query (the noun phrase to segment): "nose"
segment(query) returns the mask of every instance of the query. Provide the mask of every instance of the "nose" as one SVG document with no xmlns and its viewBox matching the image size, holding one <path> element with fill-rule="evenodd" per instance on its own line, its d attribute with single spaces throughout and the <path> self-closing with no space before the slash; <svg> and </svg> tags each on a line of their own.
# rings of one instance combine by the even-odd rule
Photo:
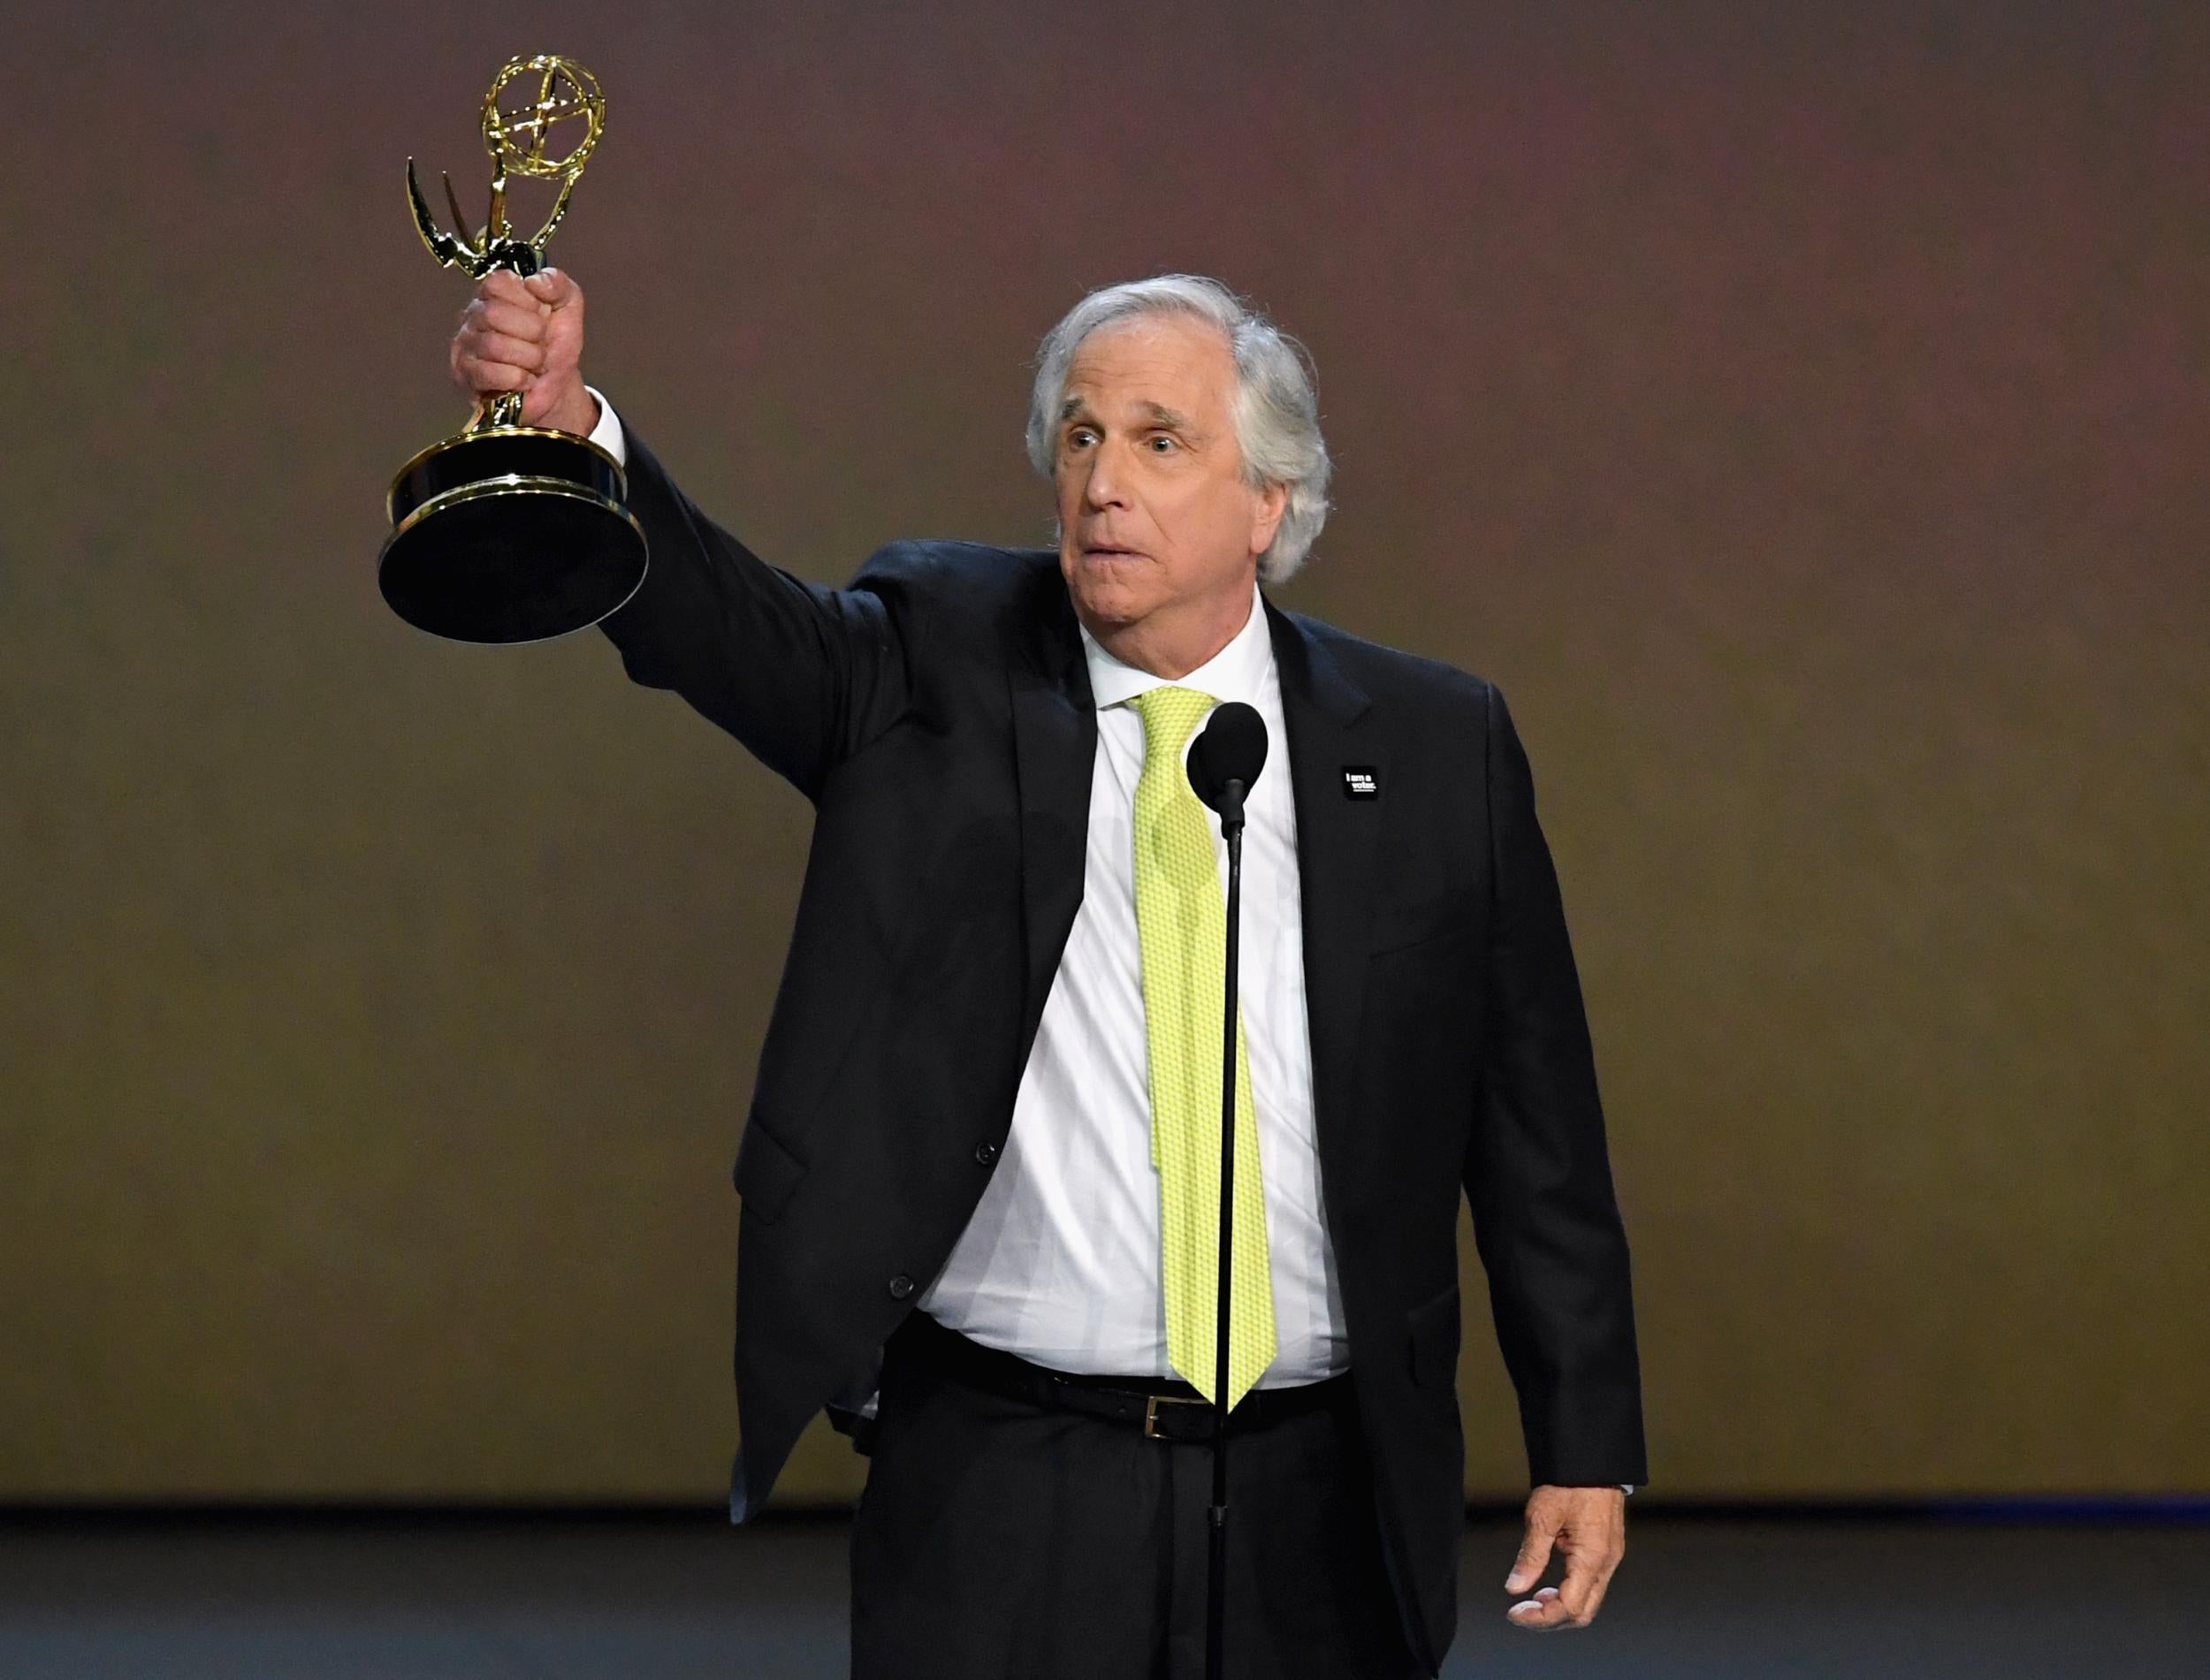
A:
<svg viewBox="0 0 2210 1680">
<path fill-rule="evenodd" d="M 1095 513 L 1127 506 L 1116 448 L 1110 441 L 1101 444 L 1092 453 L 1083 487 L 1084 512 Z"/>
</svg>

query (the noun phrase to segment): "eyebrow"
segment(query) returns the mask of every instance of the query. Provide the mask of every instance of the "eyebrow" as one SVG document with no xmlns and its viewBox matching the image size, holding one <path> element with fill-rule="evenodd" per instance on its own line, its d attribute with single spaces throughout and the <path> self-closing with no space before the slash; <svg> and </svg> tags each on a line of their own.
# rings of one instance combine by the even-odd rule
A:
<svg viewBox="0 0 2210 1680">
<path fill-rule="evenodd" d="M 1146 401 L 1139 406 L 1154 422 L 1173 430 L 1188 431 L 1193 429 L 1189 418 L 1179 412 L 1156 403 Z M 1058 412 L 1061 423 L 1090 413 L 1086 399 L 1071 397 L 1063 400 Z"/>
</svg>

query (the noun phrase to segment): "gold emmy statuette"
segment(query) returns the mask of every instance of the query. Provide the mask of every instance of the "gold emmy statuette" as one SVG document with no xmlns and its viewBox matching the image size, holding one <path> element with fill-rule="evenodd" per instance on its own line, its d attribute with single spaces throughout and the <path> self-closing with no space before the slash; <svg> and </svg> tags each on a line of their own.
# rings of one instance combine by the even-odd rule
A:
<svg viewBox="0 0 2210 1680">
<path fill-rule="evenodd" d="M 386 503 L 393 528 L 379 556 L 379 585 L 386 602 L 408 623 L 441 636 L 473 642 L 504 643 L 545 639 L 596 623 L 626 602 L 640 585 L 648 563 L 645 536 L 625 506 L 625 474 L 610 454 L 581 437 L 519 423 L 522 393 L 507 392 L 483 402 L 465 431 L 422 451 L 394 476 Z M 470 237 L 447 175 L 445 194 L 460 232 L 442 232 L 424 201 L 410 157 L 407 186 L 415 223 L 432 256 L 477 278 L 500 268 L 525 277 L 536 272 L 604 126 L 606 101 L 594 77 L 572 59 L 545 55 L 512 60 L 499 70 L 482 106 L 482 133 L 494 165 L 488 221 Z M 561 183 L 549 217 L 533 237 L 518 238 L 509 224 L 505 194 L 510 174 Z"/>
</svg>

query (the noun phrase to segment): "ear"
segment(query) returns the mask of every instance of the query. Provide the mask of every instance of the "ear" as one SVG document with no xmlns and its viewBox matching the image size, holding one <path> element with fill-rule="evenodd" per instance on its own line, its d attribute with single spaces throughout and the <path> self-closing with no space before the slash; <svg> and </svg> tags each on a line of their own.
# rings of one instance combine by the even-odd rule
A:
<svg viewBox="0 0 2210 1680">
<path fill-rule="evenodd" d="M 1285 485 L 1277 483 L 1269 484 L 1254 493 L 1249 551 L 1255 556 L 1264 552 L 1273 541 L 1286 510 L 1288 490 Z"/>
</svg>

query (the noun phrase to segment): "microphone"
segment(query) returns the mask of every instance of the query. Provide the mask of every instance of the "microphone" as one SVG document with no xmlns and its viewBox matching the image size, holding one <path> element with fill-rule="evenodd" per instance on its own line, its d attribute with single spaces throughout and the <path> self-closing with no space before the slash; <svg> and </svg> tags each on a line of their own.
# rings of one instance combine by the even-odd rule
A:
<svg viewBox="0 0 2210 1680">
<path fill-rule="evenodd" d="M 1224 827 L 1243 825 L 1243 802 L 1263 768 L 1268 752 L 1268 734 L 1263 720 L 1253 706 L 1238 701 L 1217 705 L 1189 750 L 1186 767 L 1191 787 L 1201 802 L 1222 817 Z"/>
</svg>

